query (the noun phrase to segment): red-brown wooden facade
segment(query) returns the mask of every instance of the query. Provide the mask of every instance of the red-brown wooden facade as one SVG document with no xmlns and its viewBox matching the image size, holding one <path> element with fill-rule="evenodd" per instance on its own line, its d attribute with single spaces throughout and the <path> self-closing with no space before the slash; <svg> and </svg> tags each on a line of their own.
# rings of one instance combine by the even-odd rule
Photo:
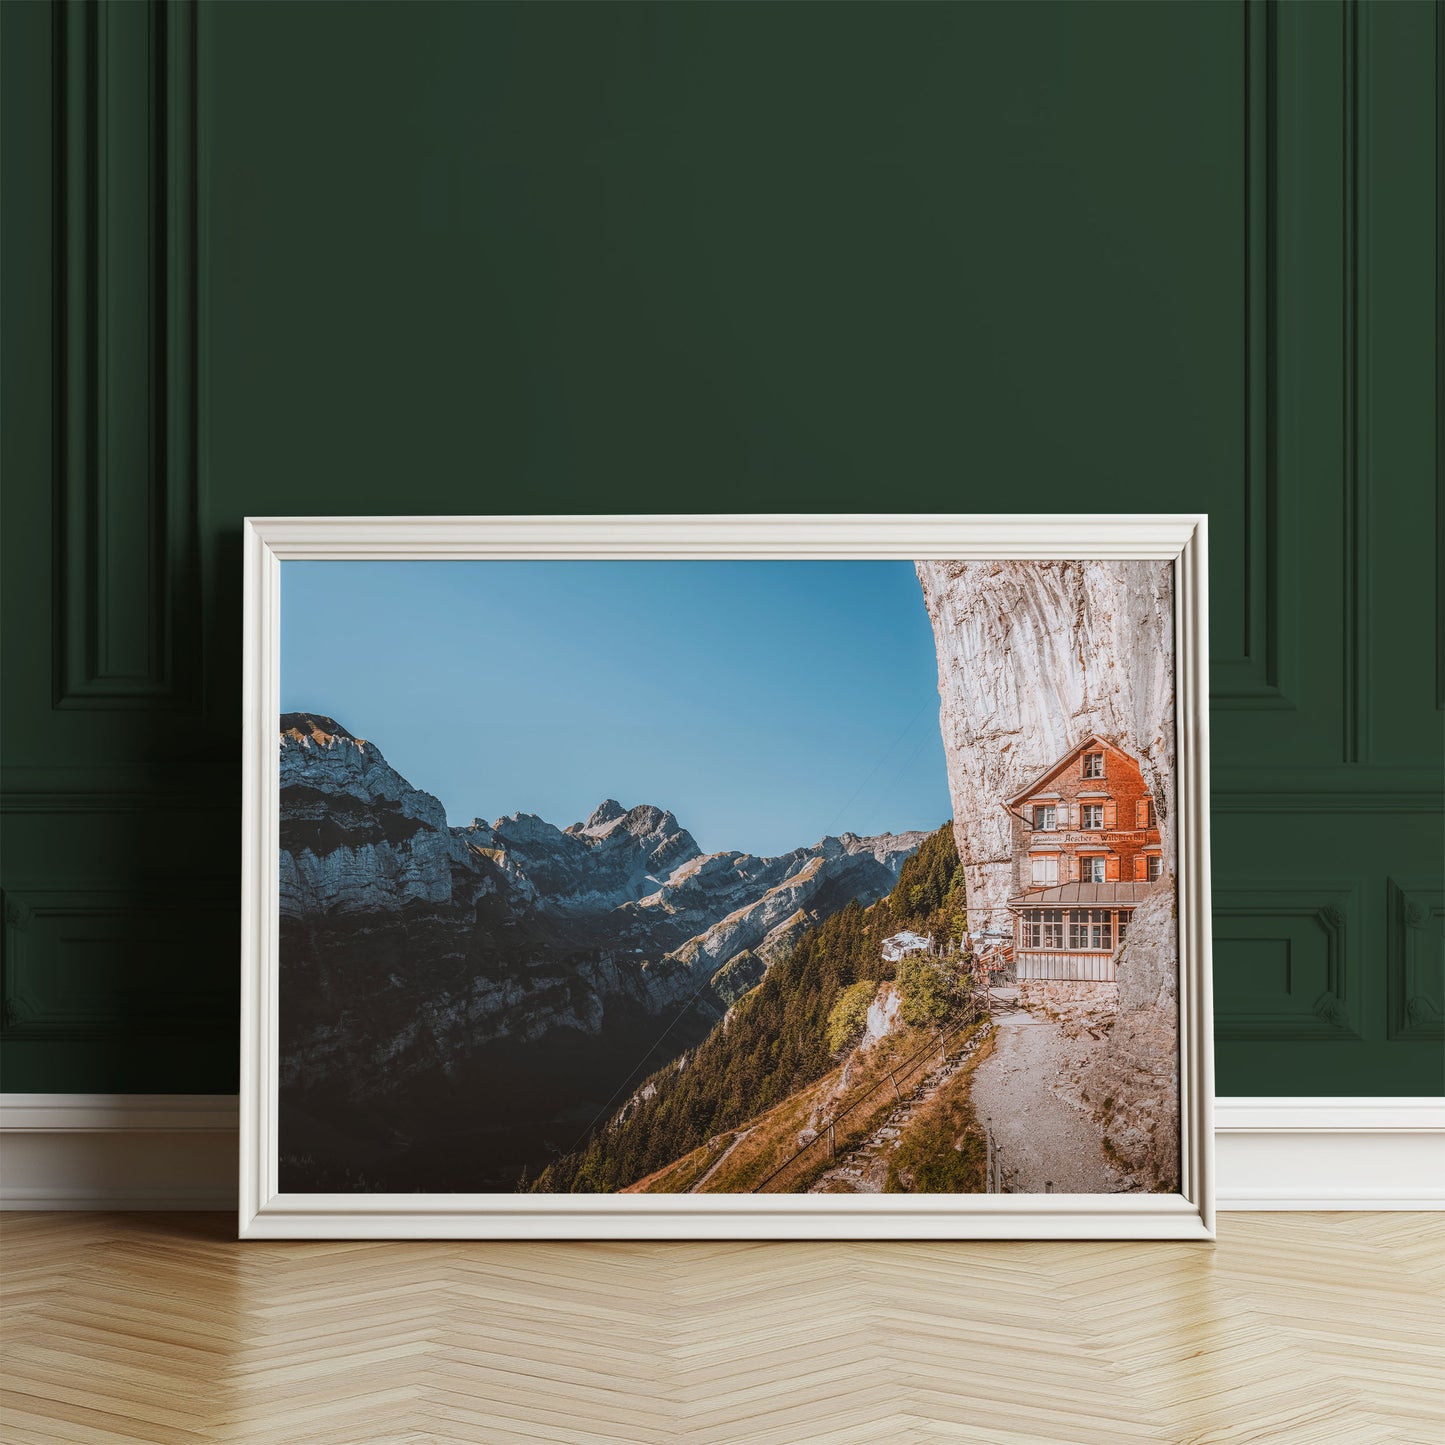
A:
<svg viewBox="0 0 1445 1445">
<path fill-rule="evenodd" d="M 1106 982 L 1114 980 L 1114 956 L 1126 933 L 1133 910 L 1165 871 L 1161 836 L 1153 800 L 1136 760 L 1104 738 L 1090 735 L 1005 805 L 1014 821 L 1014 893 L 1009 902 L 1015 917 L 1015 951 L 1019 978 L 1051 978 Z"/>
</svg>

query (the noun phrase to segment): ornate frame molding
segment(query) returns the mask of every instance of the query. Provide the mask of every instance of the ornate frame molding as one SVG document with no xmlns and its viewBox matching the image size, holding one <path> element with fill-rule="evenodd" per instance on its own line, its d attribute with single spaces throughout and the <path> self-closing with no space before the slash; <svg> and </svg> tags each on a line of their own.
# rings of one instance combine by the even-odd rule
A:
<svg viewBox="0 0 1445 1445">
<path fill-rule="evenodd" d="M 239 1229 L 242 1238 L 1050 1238 L 1213 1239 L 1214 1199 L 1207 648 L 1207 524 L 1204 516 L 757 515 L 753 516 L 331 518 L 248 518 L 244 534 L 243 874 Z M 895 559 L 944 558 L 1156 558 L 1175 565 L 1178 905 L 1180 953 L 1181 1193 L 1172 1195 L 736 1196 L 284 1195 L 277 1185 L 278 905 L 279 792 L 275 721 L 279 711 L 280 567 L 284 560 L 641 559 L 654 558 Z"/>
</svg>

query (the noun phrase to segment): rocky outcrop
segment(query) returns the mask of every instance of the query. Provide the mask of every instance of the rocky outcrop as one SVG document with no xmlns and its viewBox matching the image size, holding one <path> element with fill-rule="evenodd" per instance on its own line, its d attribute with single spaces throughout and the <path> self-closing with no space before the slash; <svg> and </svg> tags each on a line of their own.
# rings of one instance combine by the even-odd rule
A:
<svg viewBox="0 0 1445 1445">
<path fill-rule="evenodd" d="M 494 845 L 504 850 L 530 880 L 550 910 L 594 913 L 640 899 L 660 886 L 674 869 L 701 855 L 696 842 L 671 813 L 648 804 L 625 810 L 613 800 L 606 800 L 583 822 L 561 829 L 531 814 L 513 814 L 490 825 Z"/>
<path fill-rule="evenodd" d="M 391 768 L 378 749 L 328 717 L 310 712 L 282 715 L 280 730 L 280 908 L 284 917 L 316 913 L 393 912 L 410 904 L 437 905 L 474 902 L 479 893 L 497 888 L 496 871 L 448 829 L 444 808 L 436 798 L 415 788 Z"/>
<path fill-rule="evenodd" d="M 1116 960 L 1118 1002 L 1108 1048 L 1095 1053 L 1081 1081 L 1097 1109 L 1115 1158 L 1147 1189 L 1173 1191 L 1179 1188 L 1180 1171 L 1177 922 L 1173 891 L 1161 889 L 1135 910 L 1128 937 Z"/>
<path fill-rule="evenodd" d="M 1168 875 L 1173 875 L 1175 779 L 1172 582 L 1169 565 L 1154 561 L 925 561 L 916 565 L 936 641 L 942 731 L 971 928 L 1005 927 L 1013 874 L 1011 819 L 1002 805 L 1083 738 L 1097 733 L 1136 758 L 1156 804 Z M 1178 1178 L 1178 946 L 1172 887 L 1166 883 L 1135 912 L 1127 942 L 1116 959 L 1117 1004 L 1106 1049 L 1098 1051 L 1085 1087 L 1091 1100 L 1109 1099 L 1108 1138 L 1141 1187 L 1175 1189 Z M 1099 1002 L 1107 1014 L 1113 990 L 1101 988 Z M 1066 1012 L 1079 1001 L 1060 995 L 1055 1001 Z"/>
<path fill-rule="evenodd" d="M 1002 921 L 1012 881 L 1011 821 L 1001 805 L 1083 739 L 1096 732 L 1136 758 L 1155 801 L 1165 848 L 1166 871 L 1172 868 L 1174 800 L 1173 606 L 1170 566 L 1156 561 L 924 561 L 916 565 L 936 641 L 941 705 L 940 714 L 957 835 L 971 913 L 977 926 L 988 927 L 980 912 Z"/>
<path fill-rule="evenodd" d="M 692 972 L 708 966 L 712 971 L 743 950 L 756 950 L 765 955 L 775 952 L 782 937 L 806 920 L 816 920 L 856 899 L 869 904 L 892 889 L 903 860 L 919 846 L 926 834 L 912 833 L 868 839 L 827 837 L 811 848 L 777 859 L 756 860 L 743 855 L 716 855 L 706 863 L 727 859 L 723 866 L 737 877 L 747 877 L 749 885 L 740 904 L 668 955 Z M 656 907 L 674 907 L 681 889 L 664 889 L 649 904 Z"/>
</svg>

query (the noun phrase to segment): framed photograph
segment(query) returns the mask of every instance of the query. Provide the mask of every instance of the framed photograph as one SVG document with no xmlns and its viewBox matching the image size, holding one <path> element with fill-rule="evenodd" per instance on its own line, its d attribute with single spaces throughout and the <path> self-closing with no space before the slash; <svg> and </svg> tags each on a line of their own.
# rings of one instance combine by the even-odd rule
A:
<svg viewBox="0 0 1445 1445">
<path fill-rule="evenodd" d="M 245 525 L 243 985 L 240 1208 L 241 1237 L 826 1238 L 1213 1238 L 1205 518 L 1198 516 L 715 516 L 711 517 L 251 518 Z"/>
</svg>

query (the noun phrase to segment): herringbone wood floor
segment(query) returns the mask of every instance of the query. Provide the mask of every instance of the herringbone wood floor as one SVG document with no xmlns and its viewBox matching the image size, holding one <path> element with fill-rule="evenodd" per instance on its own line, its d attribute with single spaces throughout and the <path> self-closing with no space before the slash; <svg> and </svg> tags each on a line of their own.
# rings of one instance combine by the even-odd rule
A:
<svg viewBox="0 0 1445 1445">
<path fill-rule="evenodd" d="M 1445 1437 L 1441 1400 L 1445 1216 L 1399 1215 L 1226 1215 L 1218 1247 L 1160 1244 L 236 1244 L 229 1216 L 7 1215 L 0 1224 L 5 1279 L 3 1440 L 7 1442 L 426 1442 L 886 1442 L 942 1442 L 1317 1442 L 1321 1445 L 1439 1444 Z"/>
</svg>

